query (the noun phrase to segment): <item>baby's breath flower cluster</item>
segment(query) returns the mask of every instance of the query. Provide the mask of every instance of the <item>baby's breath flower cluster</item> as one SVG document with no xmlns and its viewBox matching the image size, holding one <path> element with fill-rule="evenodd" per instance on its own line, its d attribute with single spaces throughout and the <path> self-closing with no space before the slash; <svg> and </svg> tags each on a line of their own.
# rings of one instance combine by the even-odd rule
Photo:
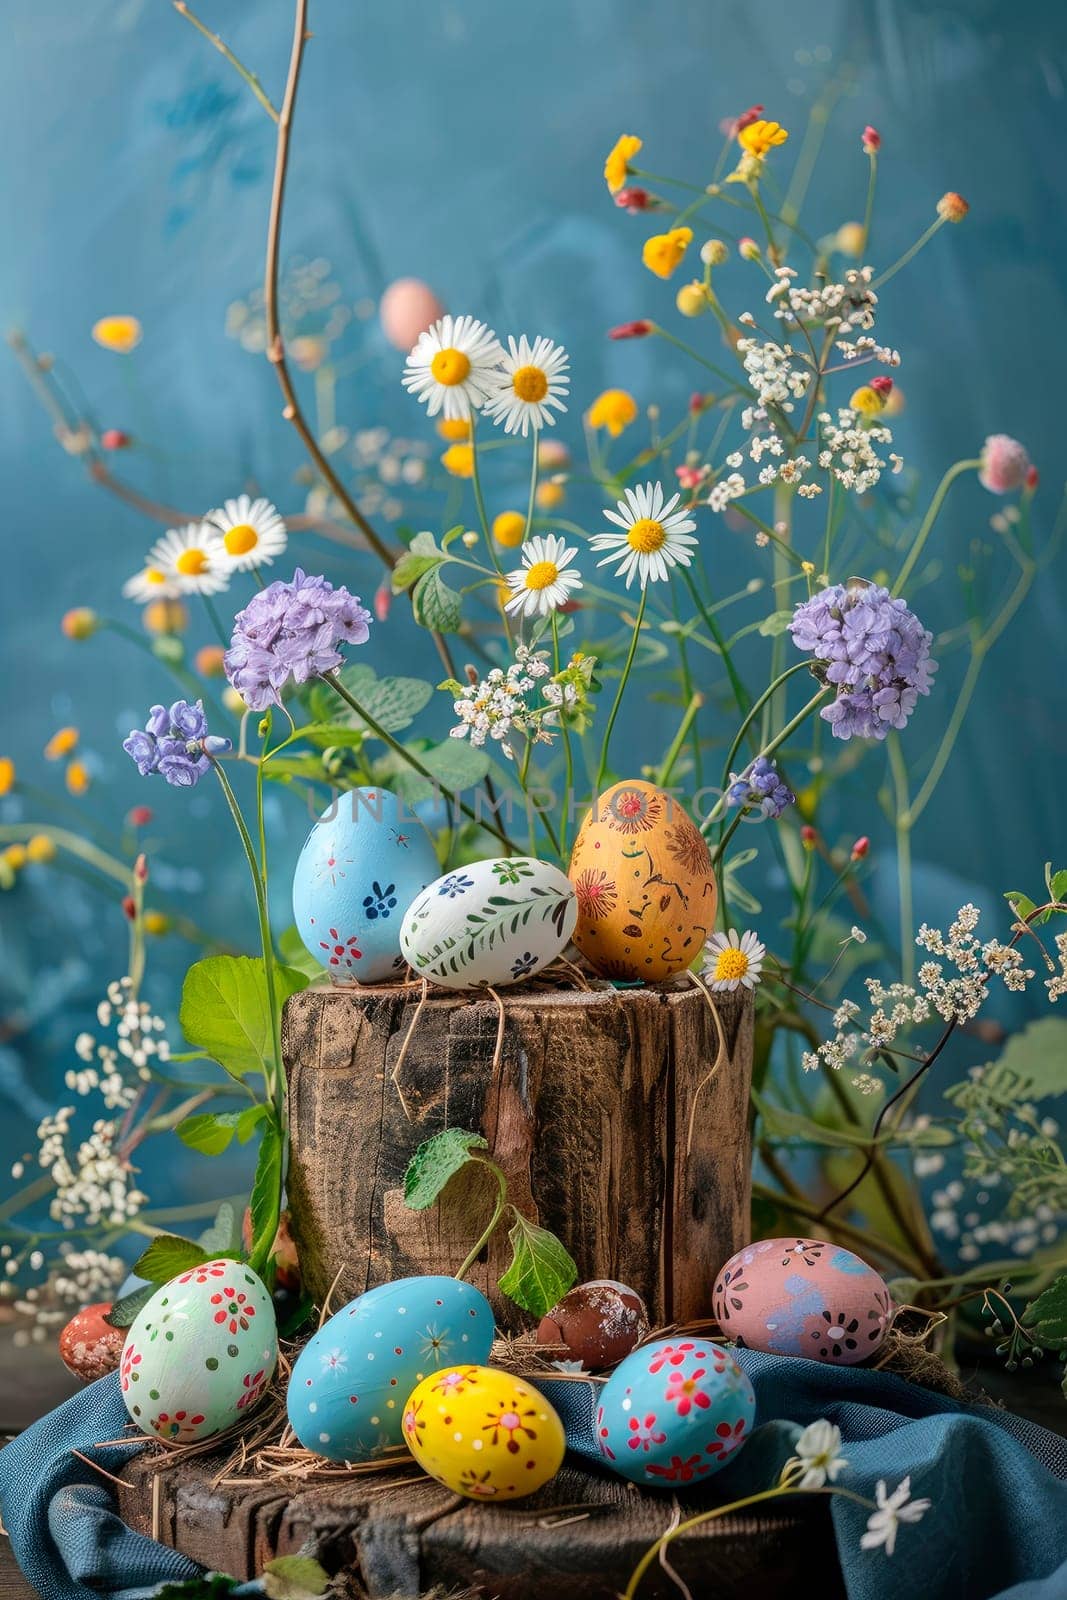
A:
<svg viewBox="0 0 1067 1600">
<path fill-rule="evenodd" d="M 471 744 L 480 747 L 492 740 L 508 760 L 516 759 L 512 739 L 515 733 L 535 743 L 552 743 L 551 729 L 559 725 L 561 714 L 579 731 L 591 716 L 590 692 L 596 657 L 577 653 L 562 671 L 552 676 L 548 650 L 537 650 L 520 643 L 515 646 L 514 659 L 506 668 L 495 667 L 482 679 L 464 686 L 452 679 L 438 686 L 453 693 L 457 725 L 450 730 L 451 738 L 469 738 Z M 542 704 L 532 703 L 528 697 L 539 685 Z"/>
<path fill-rule="evenodd" d="M 141 1085 L 150 1079 L 152 1064 L 169 1060 L 169 1046 L 165 1036 L 166 1024 L 147 1003 L 134 994 L 129 978 L 124 977 L 108 985 L 106 997 L 97 1007 L 97 1018 L 101 1027 L 113 1030 L 114 1042 L 98 1039 L 86 1030 L 75 1039 L 74 1050 L 82 1066 L 68 1070 L 64 1078 L 67 1088 L 81 1097 L 98 1090 L 107 1110 L 124 1110 L 134 1103 Z"/>
<path fill-rule="evenodd" d="M 121 1121 L 98 1118 L 89 1133 L 71 1152 L 68 1146 L 74 1107 L 62 1107 L 42 1120 L 37 1129 L 39 1144 L 37 1163 L 48 1174 L 56 1188 L 49 1205 L 50 1218 L 68 1228 L 80 1223 L 92 1227 L 104 1222 L 118 1228 L 136 1216 L 149 1197 L 136 1186 L 134 1170 L 120 1149 Z"/>
<path fill-rule="evenodd" d="M 1009 990 L 1023 990 L 1036 973 L 1024 965 L 1020 952 L 995 940 L 981 941 L 976 934 L 980 913 L 969 903 L 961 907 L 947 934 L 923 924 L 915 941 L 919 947 L 944 959 L 926 961 L 919 966 L 916 986 L 869 977 L 866 981 L 869 1012 L 861 1023 L 862 1007 L 848 998 L 840 1002 L 833 1015 L 833 1036 L 801 1058 L 807 1072 L 823 1066 L 838 1070 L 856 1057 L 866 1068 L 882 1050 L 890 1049 L 900 1035 L 937 1017 L 947 1023 L 971 1022 L 987 999 L 991 975 L 999 976 Z M 864 1085 L 862 1093 L 875 1092 Z"/>
</svg>

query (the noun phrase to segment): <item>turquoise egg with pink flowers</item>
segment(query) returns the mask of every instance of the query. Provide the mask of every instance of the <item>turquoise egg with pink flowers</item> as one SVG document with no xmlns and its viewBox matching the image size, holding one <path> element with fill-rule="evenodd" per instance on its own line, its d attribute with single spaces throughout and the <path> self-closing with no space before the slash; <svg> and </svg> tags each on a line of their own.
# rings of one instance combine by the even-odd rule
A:
<svg viewBox="0 0 1067 1600">
<path fill-rule="evenodd" d="M 723 1347 L 710 1340 L 682 1335 L 640 1346 L 617 1367 L 602 1389 L 596 1416 L 596 1439 L 602 1458 L 614 1472 L 646 1487 L 673 1489 L 698 1483 L 721 1469 L 747 1439 L 753 1425 L 756 1403 L 751 1383 L 736 1359 Z"/>
<path fill-rule="evenodd" d="M 412 901 L 440 872 L 437 856 L 426 829 L 398 795 L 380 786 L 365 786 L 341 793 L 313 827 L 298 858 L 293 881 L 293 911 L 296 928 L 306 949 L 336 981 L 369 984 L 387 982 L 401 976 L 406 967 L 399 940 L 402 919 Z"/>
<path fill-rule="evenodd" d="M 833 1364 L 856 1364 L 879 1352 L 896 1311 L 884 1279 L 869 1264 L 853 1252 L 826 1240 L 787 1237 L 754 1242 L 732 1256 L 720 1271 L 713 1293 L 713 1312 L 722 1332 L 740 1345 L 769 1353 L 802 1357 Z"/>
</svg>

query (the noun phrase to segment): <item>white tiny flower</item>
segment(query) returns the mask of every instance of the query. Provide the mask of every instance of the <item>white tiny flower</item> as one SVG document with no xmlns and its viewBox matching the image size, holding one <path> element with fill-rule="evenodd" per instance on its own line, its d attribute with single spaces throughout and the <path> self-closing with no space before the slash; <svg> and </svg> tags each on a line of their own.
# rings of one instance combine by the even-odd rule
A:
<svg viewBox="0 0 1067 1600">
<path fill-rule="evenodd" d="M 715 933 L 705 942 L 704 976 L 713 990 L 720 992 L 736 990 L 739 986 L 754 990 L 760 980 L 763 960 L 767 950 L 752 930 L 740 935 L 732 928 L 727 934 Z"/>
<path fill-rule="evenodd" d="M 931 1500 L 924 1498 L 910 1500 L 910 1475 L 905 1477 L 891 1495 L 887 1493 L 885 1481 L 880 1479 L 876 1487 L 877 1510 L 868 1519 L 867 1530 L 860 1539 L 861 1549 L 874 1549 L 883 1546 L 890 1557 L 894 1552 L 897 1530 L 901 1523 L 916 1524 L 931 1506 Z"/>
<path fill-rule="evenodd" d="M 795 1459 L 786 1466 L 802 1466 L 804 1470 L 794 1486 L 801 1490 L 819 1489 L 828 1481 L 832 1483 L 848 1464 L 847 1460 L 839 1455 L 842 1440 L 840 1429 L 825 1419 L 818 1419 L 803 1430 L 795 1444 Z"/>
<path fill-rule="evenodd" d="M 211 595 L 224 591 L 229 586 L 230 572 L 226 569 L 224 547 L 217 531 L 204 522 L 190 522 L 180 529 L 169 529 L 148 553 L 145 572 L 161 571 L 166 581 L 174 586 L 178 592 Z"/>
<path fill-rule="evenodd" d="M 264 498 L 251 499 L 246 493 L 237 498 L 225 501 L 222 507 L 209 512 L 205 520 L 221 537 L 223 562 L 235 571 L 247 571 L 271 564 L 274 558 L 284 553 L 287 542 L 285 522 L 273 504 Z"/>
<path fill-rule="evenodd" d="M 496 384 L 498 371 L 504 353 L 494 333 L 483 323 L 472 317 L 446 315 L 422 333 L 408 357 L 402 380 L 403 386 L 427 407 L 428 416 L 434 417 L 441 413 L 447 420 L 465 420 L 490 397 Z"/>
</svg>

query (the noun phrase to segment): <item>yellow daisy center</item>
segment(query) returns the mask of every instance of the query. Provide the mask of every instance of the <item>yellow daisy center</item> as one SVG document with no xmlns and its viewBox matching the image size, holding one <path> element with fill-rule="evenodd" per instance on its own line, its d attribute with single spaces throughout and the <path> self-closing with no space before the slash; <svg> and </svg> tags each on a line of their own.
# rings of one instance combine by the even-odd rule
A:
<svg viewBox="0 0 1067 1600">
<path fill-rule="evenodd" d="M 445 386 L 454 386 L 463 383 L 470 374 L 471 366 L 468 356 L 463 352 L 453 347 L 447 347 L 435 353 L 431 366 L 432 375 L 437 382 Z"/>
<path fill-rule="evenodd" d="M 196 547 L 192 547 L 183 551 L 178 557 L 175 564 L 177 571 L 184 576 L 198 576 L 203 574 L 208 570 L 209 560 L 205 551 Z"/>
<path fill-rule="evenodd" d="M 716 980 L 728 981 L 742 979 L 748 971 L 750 965 L 748 956 L 741 950 L 730 947 L 719 952 L 714 975 Z"/>
<path fill-rule="evenodd" d="M 634 523 L 627 535 L 627 540 L 631 548 L 639 553 L 650 554 L 659 550 L 666 541 L 667 535 L 662 523 L 654 519 L 642 518 Z"/>
<path fill-rule="evenodd" d="M 536 562 L 530 566 L 526 574 L 525 585 L 528 590 L 542 591 L 558 580 L 559 570 L 556 563 L 546 560 Z"/>
<path fill-rule="evenodd" d="M 246 523 L 233 526 L 224 534 L 224 543 L 227 553 L 231 556 L 238 556 L 243 555 L 254 549 L 259 541 L 259 536 L 256 530 L 252 525 Z"/>
<path fill-rule="evenodd" d="M 161 585 L 166 583 L 166 575 L 157 568 L 150 567 L 145 569 L 143 576 L 145 582 L 151 585 Z"/>
<path fill-rule="evenodd" d="M 548 393 L 548 380 L 543 370 L 535 365 L 526 365 L 517 368 L 512 375 L 512 384 L 516 396 L 524 402 L 533 403 L 542 401 Z"/>
</svg>

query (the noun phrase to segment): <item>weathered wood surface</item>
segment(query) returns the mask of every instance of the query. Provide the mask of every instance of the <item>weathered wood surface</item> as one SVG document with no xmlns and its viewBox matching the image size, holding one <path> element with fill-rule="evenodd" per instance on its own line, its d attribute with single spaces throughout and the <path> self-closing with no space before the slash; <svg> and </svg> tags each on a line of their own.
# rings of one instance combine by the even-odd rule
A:
<svg viewBox="0 0 1067 1600">
<path fill-rule="evenodd" d="M 409 988 L 312 988 L 288 1000 L 283 1027 L 292 1138 L 288 1191 L 305 1283 L 320 1303 L 340 1270 L 332 1304 L 339 1306 L 371 1286 L 409 1274 L 456 1271 L 487 1222 L 495 1190 L 490 1174 L 471 1168 L 451 1186 L 442 1205 L 417 1214 L 402 1204 L 403 1172 L 418 1143 L 449 1125 L 481 1132 L 508 1177 L 510 1198 L 521 1210 L 558 1234 L 576 1260 L 581 1278 L 621 1279 L 644 1297 L 655 1325 L 707 1315 L 715 1272 L 747 1236 L 750 1190 L 748 1108 L 752 1045 L 752 999 L 742 994 L 715 997 L 730 1055 L 709 1080 L 719 1047 L 714 1020 L 703 993 L 680 980 L 662 989 L 565 991 L 528 987 L 504 993 L 506 1019 L 500 1064 L 492 1071 L 499 1014 L 493 998 L 431 992 L 414 1028 L 397 1087 L 390 1081 L 422 991 Z M 490 1298 L 502 1326 L 514 1325 L 515 1309 L 494 1290 L 508 1256 L 503 1229 L 469 1276 Z M 689 1150 L 690 1111 L 699 1094 Z"/>
<path fill-rule="evenodd" d="M 343 1574 L 342 1592 L 368 1600 L 414 1600 L 424 1592 L 449 1593 L 458 1587 L 497 1600 L 615 1600 L 644 1551 L 668 1528 L 676 1504 L 684 1516 L 713 1503 L 715 1490 L 662 1497 L 569 1461 L 554 1481 L 530 1499 L 507 1506 L 465 1502 L 424 1477 L 385 1489 L 375 1488 L 373 1477 L 311 1488 L 264 1483 L 215 1489 L 209 1483 L 220 1462 L 203 1457 L 163 1472 L 158 1493 L 158 1536 L 205 1564 L 242 1579 L 254 1577 L 274 1555 L 314 1553 L 331 1574 Z M 670 1562 L 699 1600 L 773 1600 L 795 1591 L 798 1572 L 816 1574 L 820 1600 L 843 1598 L 827 1501 L 794 1501 L 772 1514 L 725 1517 L 680 1536 L 670 1549 Z M 123 1475 L 129 1487 L 120 1491 L 120 1512 L 139 1531 L 152 1533 L 152 1473 L 147 1458 L 129 1463 Z M 641 1600 L 677 1600 L 679 1589 L 658 1566 L 641 1586 Z"/>
</svg>

